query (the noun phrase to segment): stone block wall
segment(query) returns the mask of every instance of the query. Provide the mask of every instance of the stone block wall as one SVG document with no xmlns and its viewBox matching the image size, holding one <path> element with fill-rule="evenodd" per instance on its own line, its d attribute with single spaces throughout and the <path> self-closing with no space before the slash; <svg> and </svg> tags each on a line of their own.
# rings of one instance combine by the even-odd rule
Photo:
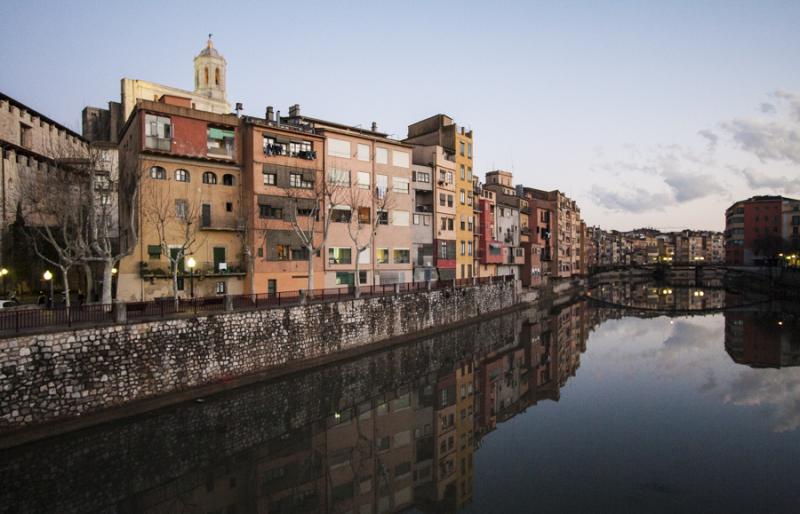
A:
<svg viewBox="0 0 800 514">
<path fill-rule="evenodd" d="M 249 374 L 293 362 L 324 356 L 424 330 L 448 325 L 513 306 L 515 301 L 515 283 L 509 282 L 386 297 L 243 312 L 69 331 L 58 333 L 26 336 L 0 341 L 0 432 L 59 419 L 72 417 L 110 407 Z"/>
</svg>

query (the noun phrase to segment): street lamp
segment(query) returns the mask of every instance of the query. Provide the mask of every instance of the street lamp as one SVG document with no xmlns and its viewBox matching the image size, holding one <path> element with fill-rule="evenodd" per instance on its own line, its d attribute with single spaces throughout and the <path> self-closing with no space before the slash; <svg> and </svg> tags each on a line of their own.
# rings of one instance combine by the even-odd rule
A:
<svg viewBox="0 0 800 514">
<path fill-rule="evenodd" d="M 7 268 L 4 268 L 0 269 L 0 276 L 2 276 L 3 292 L 2 290 L 3 297 L 5 297 L 7 292 L 6 285 L 6 277 L 9 273 L 9 271 Z"/>
<path fill-rule="evenodd" d="M 192 298 L 194 298 L 194 292 L 193 281 L 194 269 L 196 265 L 196 260 L 190 256 L 187 261 L 186 264 L 189 269 L 190 273 L 190 293 Z"/>
<path fill-rule="evenodd" d="M 54 292 L 53 275 L 51 271 L 46 270 L 43 275 L 44 280 L 49 282 L 50 286 L 50 290 L 49 305 L 51 308 L 54 307 Z"/>
</svg>

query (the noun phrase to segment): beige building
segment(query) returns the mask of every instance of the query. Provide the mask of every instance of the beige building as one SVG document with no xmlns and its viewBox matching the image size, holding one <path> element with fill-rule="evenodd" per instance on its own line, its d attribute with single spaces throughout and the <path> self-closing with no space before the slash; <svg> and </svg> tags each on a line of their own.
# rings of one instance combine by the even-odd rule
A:
<svg viewBox="0 0 800 514">
<path fill-rule="evenodd" d="M 148 300 L 172 295 L 171 258 L 163 251 L 165 243 L 174 259 L 184 249 L 185 257 L 178 262 L 178 295 L 184 297 L 242 293 L 245 270 L 241 257 L 242 230 L 239 119 L 233 115 L 221 115 L 195 110 L 187 99 L 164 96 L 159 102 L 140 101 L 122 132 L 120 144 L 120 171 L 122 183 L 139 180 L 140 193 L 133 204 L 130 198 L 121 198 L 121 218 L 133 208 L 136 212 L 138 236 L 131 255 L 123 259 L 119 266 L 118 298 L 124 301 Z M 187 267 L 190 256 L 197 263 L 193 273 Z M 164 218 L 163 228 L 154 218 L 157 213 Z M 164 231 L 163 243 L 160 231 Z"/>
</svg>

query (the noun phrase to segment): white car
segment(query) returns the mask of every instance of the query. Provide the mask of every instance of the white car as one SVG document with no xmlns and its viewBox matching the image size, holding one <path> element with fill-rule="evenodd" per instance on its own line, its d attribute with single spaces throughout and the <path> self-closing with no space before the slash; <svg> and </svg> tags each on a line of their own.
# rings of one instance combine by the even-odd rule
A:
<svg viewBox="0 0 800 514">
<path fill-rule="evenodd" d="M 14 300 L 0 300 L 0 310 L 4 309 L 8 309 L 8 308 L 17 306 L 19 304 Z"/>
</svg>

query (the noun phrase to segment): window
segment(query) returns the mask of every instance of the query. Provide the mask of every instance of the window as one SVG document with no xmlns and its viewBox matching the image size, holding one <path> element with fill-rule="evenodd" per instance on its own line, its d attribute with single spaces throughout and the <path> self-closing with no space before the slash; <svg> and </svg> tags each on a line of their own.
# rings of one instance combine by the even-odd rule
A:
<svg viewBox="0 0 800 514">
<path fill-rule="evenodd" d="M 473 146 L 472 143 L 469 143 L 468 146 L 468 155 L 467 155 L 469 159 L 472 159 Z"/>
<path fill-rule="evenodd" d="M 401 264 L 406 264 L 410 262 L 410 251 L 407 249 L 393 249 L 393 257 L 394 263 Z"/>
<path fill-rule="evenodd" d="M 447 223 L 448 227 L 447 229 L 452 231 L 454 228 L 454 219 L 452 218 L 447 218 Z"/>
<path fill-rule="evenodd" d="M 464 240 L 460 241 L 460 252 L 462 256 L 466 255 L 466 244 Z"/>
<path fill-rule="evenodd" d="M 410 164 L 409 153 L 406 152 L 393 150 L 392 153 L 392 160 L 393 165 L 397 167 L 408 168 Z"/>
<path fill-rule="evenodd" d="M 224 174 L 223 177 L 223 185 L 228 186 L 233 186 L 234 184 L 234 176 L 230 174 Z"/>
<path fill-rule="evenodd" d="M 474 222 L 474 218 L 473 216 L 469 216 L 468 219 L 468 229 L 469 231 L 473 231 Z"/>
<path fill-rule="evenodd" d="M 338 285 L 348 285 L 346 286 L 354 285 L 354 274 L 351 272 L 336 272 L 335 279 L 335 284 Z"/>
<path fill-rule="evenodd" d="M 414 225 L 418 225 L 420 224 L 421 216 L 418 214 L 414 214 L 413 217 L 413 223 Z"/>
<path fill-rule="evenodd" d="M 363 224 L 369 224 L 371 216 L 370 215 L 370 207 L 358 207 L 358 223 Z"/>
<path fill-rule="evenodd" d="M 233 205 L 232 202 L 226 202 L 226 212 L 232 212 L 233 209 L 232 208 Z"/>
<path fill-rule="evenodd" d="M 439 258 L 442 259 L 447 259 L 448 257 L 447 246 L 447 242 L 446 241 L 442 241 L 440 242 L 439 251 Z"/>
<path fill-rule="evenodd" d="M 466 166 L 462 165 L 460 167 L 460 178 L 461 180 L 465 180 L 466 177 L 465 172 L 465 167 Z"/>
<path fill-rule="evenodd" d="M 28 148 L 32 147 L 32 127 L 29 126 L 22 123 L 19 124 L 20 130 L 20 146 Z"/>
<path fill-rule="evenodd" d="M 473 242 L 469 241 L 467 243 L 467 254 L 470 256 L 474 255 L 473 254 Z"/>
<path fill-rule="evenodd" d="M 150 168 L 150 177 L 154 179 L 162 180 L 166 180 L 166 170 L 162 167 L 158 166 L 154 166 Z"/>
<path fill-rule="evenodd" d="M 409 192 L 409 180 L 405 178 L 393 177 L 393 191 L 397 193 L 408 194 Z"/>
<path fill-rule="evenodd" d="M 176 212 L 176 216 L 181 219 L 185 220 L 188 214 L 188 204 L 186 200 L 179 199 L 175 200 Z"/>
<path fill-rule="evenodd" d="M 327 155 L 335 157 L 350 158 L 351 156 L 351 145 L 349 141 L 330 138 L 327 141 Z"/>
<path fill-rule="evenodd" d="M 377 212 L 378 220 L 378 224 L 383 225 L 388 225 L 389 223 L 389 215 L 388 211 L 379 211 Z"/>
<path fill-rule="evenodd" d="M 447 219 L 446 217 L 442 217 L 441 220 L 441 230 L 447 230 Z"/>
<path fill-rule="evenodd" d="M 473 177 L 472 176 L 473 170 L 472 172 L 472 167 L 468 167 L 467 172 L 467 181 L 468 179 L 471 183 Z"/>
<path fill-rule="evenodd" d="M 161 251 L 161 249 L 160 245 L 148 245 L 147 248 L 148 253 L 148 257 L 151 259 L 160 259 Z"/>
<path fill-rule="evenodd" d="M 361 144 L 357 144 L 357 159 L 361 161 L 370 161 L 370 149 L 368 145 Z"/>
<path fill-rule="evenodd" d="M 338 205 L 333 207 L 330 212 L 331 220 L 332 222 L 343 223 L 349 223 L 351 220 L 351 209 L 347 206 Z"/>
<path fill-rule="evenodd" d="M 350 171 L 342 169 L 335 168 L 331 168 L 328 173 L 329 181 L 332 185 L 346 186 L 350 186 Z"/>
<path fill-rule="evenodd" d="M 226 294 L 226 285 L 224 281 L 217 281 L 215 285 L 215 290 L 216 294 L 220 294 L 222 295 Z"/>
<path fill-rule="evenodd" d="M 465 144 L 462 140 L 459 144 L 459 152 L 461 156 L 464 156 L 465 154 Z"/>
<path fill-rule="evenodd" d="M 454 199 L 453 195 L 449 195 L 448 193 L 447 198 L 447 206 L 449 207 L 453 207 L 454 203 Z"/>
<path fill-rule="evenodd" d="M 460 230 L 465 230 L 465 217 L 462 215 L 461 214 L 460 221 Z"/>
<path fill-rule="evenodd" d="M 303 178 L 302 174 L 294 173 L 289 173 L 289 183 L 290 187 L 310 189 L 313 188 L 313 181 L 308 181 Z"/>
<path fill-rule="evenodd" d="M 366 284 L 368 280 L 367 272 L 365 271 L 359 271 L 359 283 L 362 284 Z"/>
<path fill-rule="evenodd" d="M 333 247 L 328 249 L 328 256 L 330 264 L 351 264 L 351 259 L 352 249 L 350 248 Z"/>
<path fill-rule="evenodd" d="M 304 141 L 296 142 L 289 142 L 289 155 L 293 157 L 298 157 L 311 160 L 315 157 L 312 150 L 312 143 L 308 141 Z"/>
<path fill-rule="evenodd" d="M 232 158 L 234 151 L 234 130 L 209 127 L 207 129 L 207 151 L 208 155 L 227 158 Z"/>
<path fill-rule="evenodd" d="M 274 173 L 263 173 L 263 181 L 264 185 L 276 185 L 277 181 L 277 175 Z"/>
<path fill-rule="evenodd" d="M 189 172 L 187 170 L 183 169 L 177 169 L 175 172 L 175 179 L 176 181 L 185 182 L 189 182 L 190 180 Z"/>
<path fill-rule="evenodd" d="M 276 156 L 289 155 L 289 145 L 283 142 L 279 142 L 273 137 L 265 134 L 263 140 L 263 150 L 265 156 Z"/>
<path fill-rule="evenodd" d="M 418 171 L 413 172 L 413 180 L 418 182 L 425 183 L 430 183 L 430 173 Z"/>
<path fill-rule="evenodd" d="M 393 225 L 398 226 L 409 226 L 409 212 L 402 210 L 394 210 L 393 213 Z"/>
<path fill-rule="evenodd" d="M 208 184 L 217 184 L 217 177 L 215 173 L 208 171 L 203 173 L 202 178 L 203 183 Z"/>
<path fill-rule="evenodd" d="M 444 193 L 440 193 L 439 196 L 439 202 L 442 207 L 446 205 L 446 196 Z"/>
<path fill-rule="evenodd" d="M 463 206 L 465 203 L 466 199 L 466 195 L 465 190 L 461 189 L 460 192 L 460 202 Z"/>
<path fill-rule="evenodd" d="M 259 204 L 259 212 L 260 218 L 269 219 L 282 219 L 283 215 L 282 208 L 263 204 Z"/>
<path fill-rule="evenodd" d="M 388 190 L 388 176 L 384 175 L 376 175 L 376 191 L 378 198 L 383 198 Z"/>
<path fill-rule="evenodd" d="M 275 260 L 290 260 L 290 246 L 281 244 L 276 244 L 275 249 Z"/>
<path fill-rule="evenodd" d="M 370 189 L 370 172 L 363 172 L 359 171 L 357 177 L 358 183 L 358 187 L 362 189 Z"/>
<path fill-rule="evenodd" d="M 172 135 L 170 118 L 147 114 L 145 115 L 145 146 L 148 148 L 169 151 L 171 147 L 171 141 Z"/>
<path fill-rule="evenodd" d="M 376 251 L 376 260 L 377 264 L 389 264 L 389 248 L 377 248 Z"/>
<path fill-rule="evenodd" d="M 376 147 L 375 152 L 375 159 L 376 163 L 381 164 L 388 164 L 388 149 Z"/>
</svg>

